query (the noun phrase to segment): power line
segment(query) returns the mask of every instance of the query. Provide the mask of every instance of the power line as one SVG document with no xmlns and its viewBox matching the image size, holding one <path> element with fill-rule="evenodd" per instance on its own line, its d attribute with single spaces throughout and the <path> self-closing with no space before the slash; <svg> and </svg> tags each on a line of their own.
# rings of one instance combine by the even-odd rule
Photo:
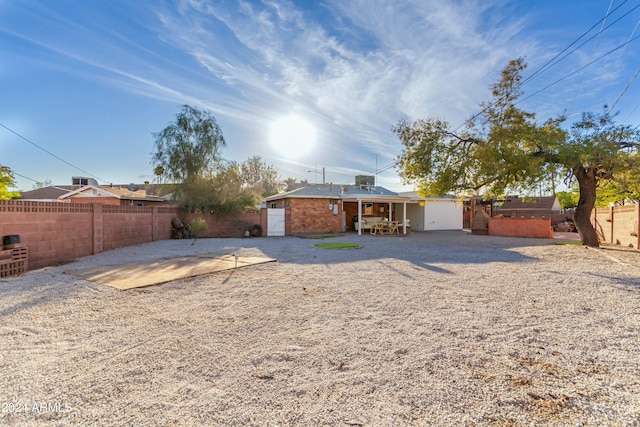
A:
<svg viewBox="0 0 640 427">
<path fill-rule="evenodd" d="M 620 100 L 630 87 L 635 79 L 637 78 L 640 73 L 640 69 L 638 69 L 638 70 L 634 75 L 629 81 L 626 86 L 622 92 L 617 98 L 610 108 L 612 111 L 614 108 Z"/>
<path fill-rule="evenodd" d="M 604 26 L 606 22 L 606 17 L 610 14 L 611 8 L 613 5 L 614 0 L 610 0 L 609 6 L 605 14 L 605 19 L 602 23 L 600 30 L 597 34 L 596 40 L 592 48 L 589 58 L 591 60 L 595 52 L 601 35 L 604 30 Z M 569 105 L 572 105 L 575 100 L 576 99 L 581 88 L 584 83 L 584 74 L 575 90 L 574 95 Z M 621 56 L 624 51 L 621 52 Z"/>
<path fill-rule="evenodd" d="M 528 96 L 518 101 L 513 105 L 515 105 L 528 99 L 553 86 L 577 73 L 598 61 L 620 49 L 626 46 L 632 42 L 640 38 L 640 36 L 637 36 L 620 45 L 581 67 L 548 85 Z"/>
<path fill-rule="evenodd" d="M 100 178 L 78 167 L 56 155 L 41 146 L 1 123 L 0 122 L 0 127 L 2 127 L 25 141 L 55 158 L 83 173 L 100 181 L 107 183 L 108 181 Z"/>
<path fill-rule="evenodd" d="M 12 174 L 28 180 L 35 182 L 35 183 L 39 183 L 41 181 L 38 181 L 29 177 L 22 175 L 12 170 Z"/>
<path fill-rule="evenodd" d="M 388 165 L 374 171 L 367 172 L 368 175 L 375 174 L 382 172 L 384 172 L 394 167 L 397 163 L 397 161 L 394 161 L 394 162 Z M 350 183 L 349 181 L 345 181 L 345 182 L 337 185 L 350 185 Z"/>
<path fill-rule="evenodd" d="M 520 83 L 517 88 L 518 89 L 528 83 L 541 74 L 557 64 L 566 58 L 578 49 L 582 47 L 587 43 L 618 22 L 640 6 L 640 3 L 628 11 L 623 15 L 607 26 L 603 28 L 595 35 L 591 37 L 564 56 L 561 56 L 570 49 L 574 45 L 615 12 L 629 0 L 624 0 L 619 5 L 609 12 L 602 18 L 594 24 L 566 47 Z M 581 70 L 602 58 L 602 57 L 592 61 L 583 67 L 538 91 L 524 99 L 529 99 L 534 95 L 543 91 Z M 486 107 L 464 122 L 472 121 L 479 117 L 486 112 L 493 106 L 504 98 L 500 98 L 499 100 L 489 103 Z M 627 45 L 636 38 L 627 40 L 623 46 Z M 454 129 L 458 130 L 465 124 L 463 123 Z M 619 47 L 603 56 L 605 56 L 620 48 Z"/>
<path fill-rule="evenodd" d="M 605 30 L 607 30 L 640 6 L 640 4 L 637 5 L 620 17 L 605 27 L 600 29 L 595 35 L 586 40 L 581 44 L 559 59 L 558 58 L 562 55 L 581 39 L 594 29 L 598 24 L 603 23 L 611 15 L 625 3 L 629 0 L 625 0 L 613 10 L 609 12 L 602 18 L 559 53 L 540 67 L 531 75 L 522 81 L 520 87 L 526 84 L 532 80 L 538 75 L 554 66 L 595 38 L 600 36 Z"/>
</svg>

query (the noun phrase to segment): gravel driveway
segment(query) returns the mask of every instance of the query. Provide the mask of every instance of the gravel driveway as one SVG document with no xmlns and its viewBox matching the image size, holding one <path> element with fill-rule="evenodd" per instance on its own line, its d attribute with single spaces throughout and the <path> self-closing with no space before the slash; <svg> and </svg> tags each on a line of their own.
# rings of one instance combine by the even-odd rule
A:
<svg viewBox="0 0 640 427">
<path fill-rule="evenodd" d="M 415 233 L 408 236 L 345 235 L 322 242 L 358 242 L 362 249 L 327 250 L 314 247 L 316 240 L 293 237 L 248 239 L 169 240 L 115 250 L 83 258 L 70 264 L 33 271 L 21 278 L 0 279 L 0 425 L 323 425 L 331 426 L 478 425 L 640 425 L 640 252 L 617 247 L 594 249 L 555 244 L 558 240 L 473 236 L 461 231 Z M 172 282 L 123 292 L 67 275 L 65 271 L 144 260 L 204 253 L 272 257 L 276 262 Z"/>
</svg>

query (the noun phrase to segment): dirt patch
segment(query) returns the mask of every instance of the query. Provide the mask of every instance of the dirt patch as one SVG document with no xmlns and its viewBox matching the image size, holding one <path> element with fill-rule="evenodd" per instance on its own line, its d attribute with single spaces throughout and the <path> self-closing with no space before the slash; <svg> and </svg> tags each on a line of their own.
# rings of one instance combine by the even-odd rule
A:
<svg viewBox="0 0 640 427">
<path fill-rule="evenodd" d="M 32 271 L 25 277 L 0 280 L 0 405 L 0 424 L 7 425 L 277 425 L 637 425 L 640 418 L 640 338 L 640 253 L 606 248 L 596 250 L 553 244 L 552 240 L 472 236 L 462 232 L 426 232 L 390 239 L 346 234 L 340 240 L 361 244 L 359 251 L 328 251 L 313 247 L 306 239 L 290 238 L 237 239 L 199 239 L 195 246 L 183 241 L 166 241 L 116 250 L 78 260 L 73 265 Z M 242 256 L 274 258 L 279 261 L 123 292 L 67 275 L 63 271 L 210 253 L 237 253 Z"/>
</svg>

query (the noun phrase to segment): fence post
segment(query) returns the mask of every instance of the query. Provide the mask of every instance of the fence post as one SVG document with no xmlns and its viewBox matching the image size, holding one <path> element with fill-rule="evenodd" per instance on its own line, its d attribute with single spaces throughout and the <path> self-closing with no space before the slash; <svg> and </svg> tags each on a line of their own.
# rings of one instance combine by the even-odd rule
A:
<svg viewBox="0 0 640 427">
<path fill-rule="evenodd" d="M 96 203 L 92 203 L 93 229 L 93 254 L 99 253 L 103 251 L 104 247 L 104 234 L 103 211 L 102 204 Z"/>
<path fill-rule="evenodd" d="M 158 208 L 157 206 L 153 206 L 152 210 L 151 227 L 151 241 L 156 241 L 160 238 L 158 236 L 159 234 L 159 221 Z"/>
<path fill-rule="evenodd" d="M 610 239 L 609 243 L 613 244 L 614 242 L 614 206 L 611 206 L 610 209 L 611 230 L 610 235 Z"/>
</svg>

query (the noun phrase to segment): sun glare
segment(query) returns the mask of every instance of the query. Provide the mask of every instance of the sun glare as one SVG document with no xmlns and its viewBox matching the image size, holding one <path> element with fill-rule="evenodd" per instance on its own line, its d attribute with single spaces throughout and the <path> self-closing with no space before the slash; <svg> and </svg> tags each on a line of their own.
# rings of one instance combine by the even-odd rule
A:
<svg viewBox="0 0 640 427">
<path fill-rule="evenodd" d="M 317 132 L 314 126 L 306 120 L 296 115 L 292 115 L 280 119 L 276 121 L 271 125 L 270 138 L 270 144 L 281 156 L 288 158 L 297 158 L 307 153 L 312 149 L 316 142 L 316 136 Z"/>
</svg>

